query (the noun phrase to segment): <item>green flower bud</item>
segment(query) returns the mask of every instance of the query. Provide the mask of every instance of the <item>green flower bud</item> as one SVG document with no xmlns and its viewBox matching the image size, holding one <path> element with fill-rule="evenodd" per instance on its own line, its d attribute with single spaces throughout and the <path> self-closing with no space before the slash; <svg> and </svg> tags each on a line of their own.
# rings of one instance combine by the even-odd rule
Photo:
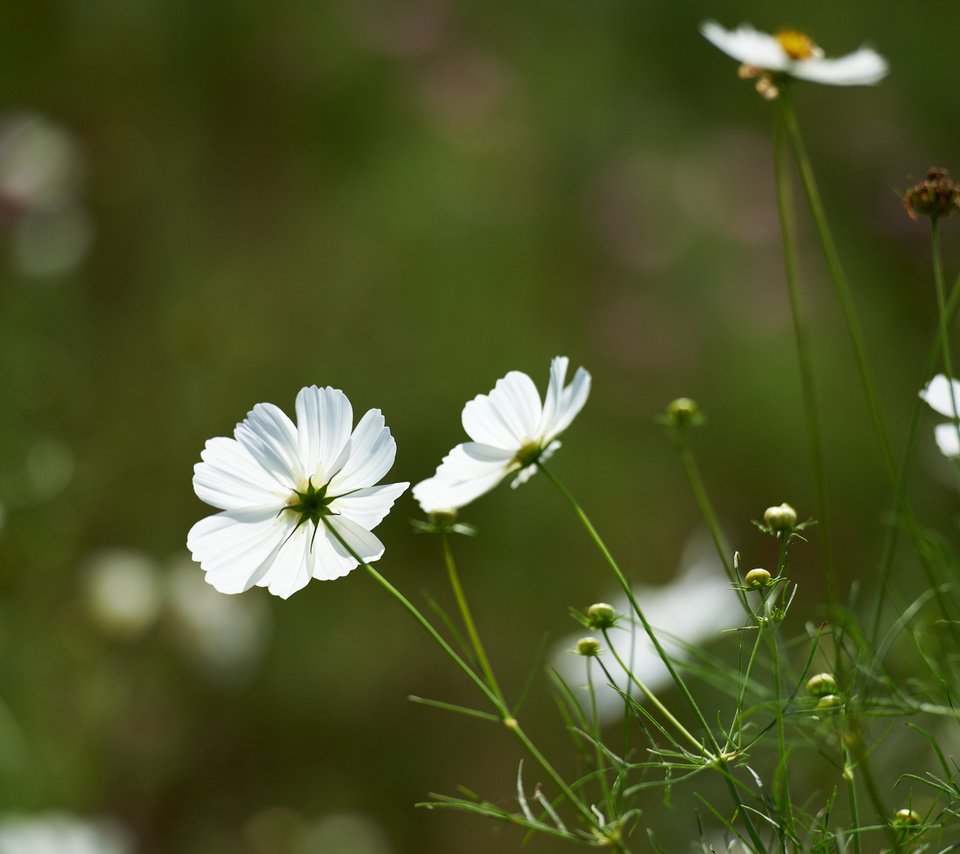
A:
<svg viewBox="0 0 960 854">
<path fill-rule="evenodd" d="M 577 645 L 577 654 L 584 656 L 591 657 L 599 655 L 600 647 L 599 641 L 595 638 L 591 637 L 585 637 L 578 640 Z"/>
<path fill-rule="evenodd" d="M 921 823 L 921 816 L 915 811 L 908 808 L 901 808 L 895 813 L 894 824 L 915 826 Z"/>
<path fill-rule="evenodd" d="M 826 694 L 821 696 L 816 705 L 816 708 L 821 709 L 833 709 L 842 705 L 842 698 L 836 694 Z"/>
<path fill-rule="evenodd" d="M 806 684 L 807 691 L 818 697 L 835 693 L 836 689 L 836 681 L 833 675 L 829 673 L 819 673 L 809 678 Z"/>
<path fill-rule="evenodd" d="M 606 603 L 601 602 L 593 604 L 588 608 L 587 613 L 588 624 L 590 628 L 598 630 L 606 629 L 611 627 L 616 623 L 618 616 L 612 606 Z"/>
<path fill-rule="evenodd" d="M 758 588 L 768 586 L 771 580 L 771 575 L 769 571 L 763 568 L 755 568 L 746 573 L 744 580 L 747 586 Z"/>
<path fill-rule="evenodd" d="M 787 503 L 780 504 L 782 505 L 769 507 L 764 511 L 764 521 L 767 526 L 775 531 L 789 531 L 793 529 L 797 522 L 797 512 Z"/>
<path fill-rule="evenodd" d="M 682 397 L 672 401 L 667 408 L 667 416 L 669 421 L 676 425 L 684 425 L 694 423 L 698 423 L 701 417 L 699 408 L 696 402 L 689 398 Z"/>
</svg>

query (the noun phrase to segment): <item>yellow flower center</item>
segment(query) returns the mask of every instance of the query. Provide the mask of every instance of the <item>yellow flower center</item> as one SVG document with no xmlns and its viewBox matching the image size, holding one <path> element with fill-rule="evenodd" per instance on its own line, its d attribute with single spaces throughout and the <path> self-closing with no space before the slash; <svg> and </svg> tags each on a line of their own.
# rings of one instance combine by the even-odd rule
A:
<svg viewBox="0 0 960 854">
<path fill-rule="evenodd" d="M 778 31 L 773 35 L 784 51 L 791 59 L 800 61 L 807 60 L 818 54 L 819 50 L 816 44 L 804 33 L 798 30 L 786 28 Z"/>
</svg>

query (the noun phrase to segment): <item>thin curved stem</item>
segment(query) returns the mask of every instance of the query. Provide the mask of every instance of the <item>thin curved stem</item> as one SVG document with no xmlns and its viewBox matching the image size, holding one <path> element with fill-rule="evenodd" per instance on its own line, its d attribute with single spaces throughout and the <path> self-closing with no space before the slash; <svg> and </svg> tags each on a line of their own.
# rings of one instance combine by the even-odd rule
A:
<svg viewBox="0 0 960 854">
<path fill-rule="evenodd" d="M 793 216 L 791 184 L 784 159 L 784 125 L 783 106 L 785 102 L 781 99 L 774 131 L 774 167 L 778 213 L 781 229 L 786 279 L 799 367 L 807 435 L 812 463 L 818 522 L 820 529 L 818 541 L 828 603 L 832 608 L 836 602 L 836 583 L 829 543 L 826 483 L 821 424 L 811 357 L 800 303 L 795 236 L 796 228 Z"/>
</svg>

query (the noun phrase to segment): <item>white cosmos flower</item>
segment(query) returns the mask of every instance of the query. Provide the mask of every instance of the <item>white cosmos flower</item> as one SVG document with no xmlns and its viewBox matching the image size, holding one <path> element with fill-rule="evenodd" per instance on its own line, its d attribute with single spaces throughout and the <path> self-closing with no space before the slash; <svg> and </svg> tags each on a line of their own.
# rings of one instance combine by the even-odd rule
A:
<svg viewBox="0 0 960 854">
<path fill-rule="evenodd" d="M 823 84 L 841 86 L 874 85 L 886 76 L 888 69 L 887 61 L 871 48 L 863 47 L 852 53 L 836 59 L 826 59 L 822 50 L 805 34 L 797 30 L 783 29 L 771 35 L 757 30 L 748 24 L 742 24 L 735 30 L 727 30 L 714 21 L 706 21 L 700 28 L 702 35 L 723 52 L 742 63 L 740 73 L 744 78 L 758 78 L 757 89 L 764 97 L 775 98 L 778 93 L 774 80 L 780 75 Z"/>
<path fill-rule="evenodd" d="M 960 404 L 960 383 L 956 380 L 948 381 L 945 375 L 939 374 L 932 379 L 920 393 L 920 397 L 933 409 L 940 414 L 953 419 L 953 423 L 940 424 L 935 429 L 935 438 L 940 451 L 948 458 L 960 457 L 960 435 L 958 431 L 956 404 Z"/>
<path fill-rule="evenodd" d="M 426 513 L 460 508 L 494 488 L 509 475 L 516 473 L 512 486 L 516 487 L 528 480 L 536 470 L 536 463 L 549 458 L 561 445 L 557 438 L 569 425 L 585 404 L 589 394 L 591 377 L 585 369 L 579 368 L 570 384 L 563 387 L 570 359 L 558 356 L 552 359 L 548 389 L 543 403 L 532 379 L 525 373 L 512 371 L 498 381 L 490 394 L 479 395 L 465 405 L 461 418 L 464 429 L 473 441 L 456 445 L 443 460 L 434 476 L 418 483 L 412 491 Z"/>
<path fill-rule="evenodd" d="M 223 511 L 197 522 L 188 534 L 187 545 L 212 586 L 223 593 L 239 593 L 255 585 L 267 587 L 270 592 L 285 599 L 315 578 L 325 580 L 344 576 L 359 564 L 327 528 L 329 524 L 365 562 L 378 560 L 385 547 L 371 531 L 382 520 L 409 483 L 374 485 L 391 469 L 395 455 L 395 443 L 379 409 L 366 412 L 352 432 L 353 414 L 350 402 L 340 389 L 310 387 L 300 390 L 296 400 L 296 426 L 275 404 L 258 403 L 236 427 L 233 438 L 218 437 L 208 441 L 194 470 L 193 486 L 199 498 Z"/>
<path fill-rule="evenodd" d="M 117 824 L 108 820 L 92 820 L 80 818 L 66 813 L 52 812 L 33 815 L 23 815 L 11 814 L 0 817 L 0 854 L 131 854 L 133 847 L 129 835 Z"/>
</svg>

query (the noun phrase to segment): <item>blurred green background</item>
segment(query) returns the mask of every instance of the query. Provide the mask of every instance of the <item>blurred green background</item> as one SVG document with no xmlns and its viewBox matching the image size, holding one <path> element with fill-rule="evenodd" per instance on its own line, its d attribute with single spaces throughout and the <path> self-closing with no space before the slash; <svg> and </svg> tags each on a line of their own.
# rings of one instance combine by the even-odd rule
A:
<svg viewBox="0 0 960 854">
<path fill-rule="evenodd" d="M 633 0 L 480 4 L 437 0 L 320 0 L 282 3 L 39 0 L 4 6 L 0 57 L 0 174 L 55 172 L 51 186 L 3 200 L 0 317 L 0 797 L 4 811 L 62 810 L 120 820 L 144 853 L 406 854 L 520 849 L 522 834 L 471 818 L 414 809 L 429 791 L 452 793 L 459 783 L 509 806 L 520 754 L 500 729 L 408 703 L 409 692 L 469 704 L 475 696 L 401 609 L 359 571 L 336 583 L 315 582 L 285 603 L 258 588 L 234 599 L 210 594 L 184 548 L 187 529 L 210 510 L 192 495 L 191 472 L 206 438 L 227 434 L 258 400 L 291 410 L 297 389 L 313 383 L 344 388 L 358 413 L 381 407 L 399 445 L 391 480 L 421 480 L 461 436 L 460 407 L 512 368 L 545 383 L 550 356 L 564 353 L 593 372 L 595 390 L 554 463 L 637 581 L 668 582 L 699 520 L 677 460 L 653 418 L 673 396 L 695 396 L 710 419 L 696 439 L 704 473 L 733 541 L 751 565 L 771 560 L 769 544 L 748 522 L 785 499 L 807 516 L 814 508 L 771 176 L 772 109 L 696 31 L 701 20 L 803 28 L 834 55 L 870 42 L 891 61 L 892 75 L 874 90 L 800 86 L 795 99 L 863 319 L 891 431 L 900 449 L 936 320 L 925 224 L 908 221 L 895 193 L 936 164 L 960 170 L 955 58 L 960 9 L 955 3 L 652 3 Z M 554 757 L 570 754 L 536 653 L 542 640 L 574 629 L 566 610 L 611 595 L 612 579 L 550 484 L 537 477 L 520 491 L 497 490 L 463 514 L 482 534 L 457 543 L 461 572 L 503 683 L 514 697 L 534 671 L 525 724 Z M 825 417 L 835 546 L 843 580 L 870 585 L 889 495 L 836 303 L 804 211 L 800 210 L 803 284 Z M 424 588 L 450 606 L 437 541 L 411 533 L 417 506 L 406 494 L 377 532 L 388 546 L 379 568 L 414 599 Z M 957 495 L 933 442 L 926 416 L 913 486 L 924 520 L 953 526 Z M 798 553 L 799 621 L 819 619 L 819 572 L 814 546 Z M 680 796 L 654 825 L 689 821 L 689 802 Z M 957 269 L 953 223 L 945 223 L 948 273 Z"/>
</svg>

